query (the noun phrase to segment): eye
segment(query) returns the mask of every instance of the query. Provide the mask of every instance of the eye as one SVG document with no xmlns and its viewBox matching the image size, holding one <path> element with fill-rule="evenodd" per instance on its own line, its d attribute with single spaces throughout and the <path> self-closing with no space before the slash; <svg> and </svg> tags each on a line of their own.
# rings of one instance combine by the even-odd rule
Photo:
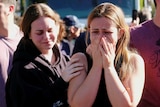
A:
<svg viewBox="0 0 160 107">
<path fill-rule="evenodd" d="M 53 32 L 53 30 L 54 29 L 50 28 L 49 27 L 48 32 Z"/>
<path fill-rule="evenodd" d="M 104 34 L 111 34 L 113 32 L 104 32 Z"/>
<path fill-rule="evenodd" d="M 110 35 L 114 32 L 109 31 L 105 31 L 104 30 L 103 35 L 108 36 L 106 35 Z"/>
<path fill-rule="evenodd" d="M 45 32 L 43 30 L 39 30 L 35 33 L 38 35 L 41 35 Z"/>
<path fill-rule="evenodd" d="M 97 30 L 92 30 L 91 33 L 94 34 L 98 34 L 100 32 Z"/>
</svg>

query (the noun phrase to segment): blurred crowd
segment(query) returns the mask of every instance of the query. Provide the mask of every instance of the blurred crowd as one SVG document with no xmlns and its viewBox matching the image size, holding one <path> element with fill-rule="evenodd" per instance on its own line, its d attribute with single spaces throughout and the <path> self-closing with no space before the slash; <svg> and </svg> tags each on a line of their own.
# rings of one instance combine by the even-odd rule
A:
<svg viewBox="0 0 160 107">
<path fill-rule="evenodd" d="M 160 70 L 159 58 L 160 48 L 159 50 L 160 42 L 160 0 L 154 0 L 155 8 L 155 12 L 153 16 L 152 13 L 147 6 L 140 10 L 132 10 L 132 20 L 129 24 L 125 22 L 125 17 L 121 8 L 111 3 L 101 3 L 92 10 L 88 16 L 87 23 L 81 23 L 79 18 L 71 13 L 62 18 L 56 11 L 51 9 L 46 3 L 36 3 L 29 5 L 29 6 L 21 17 L 15 14 L 17 0 L 2 0 L 0 3 L 0 43 L 1 47 L 0 62 L 0 107 L 79 107 L 106 107 L 110 106 L 131 107 L 159 107 L 160 105 L 159 98 L 160 100 Z"/>
</svg>

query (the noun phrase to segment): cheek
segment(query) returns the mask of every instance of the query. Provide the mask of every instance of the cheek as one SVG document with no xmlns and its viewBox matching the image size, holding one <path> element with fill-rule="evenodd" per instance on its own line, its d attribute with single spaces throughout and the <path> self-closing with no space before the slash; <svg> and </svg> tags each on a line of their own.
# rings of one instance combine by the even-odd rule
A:
<svg viewBox="0 0 160 107">
<path fill-rule="evenodd" d="M 51 35 L 51 37 L 53 41 L 57 41 L 57 39 L 58 39 L 60 34 L 59 33 L 59 29 L 55 30 Z"/>
<path fill-rule="evenodd" d="M 36 35 L 31 32 L 29 36 L 29 40 L 30 39 L 33 41 L 40 41 L 41 37 L 37 35 Z"/>
<path fill-rule="evenodd" d="M 50 40 L 52 40 L 55 44 L 57 42 L 58 38 L 58 34 L 51 34 L 50 36 Z"/>
<path fill-rule="evenodd" d="M 113 33 L 110 37 L 110 41 L 114 44 L 116 44 L 119 38 L 118 35 L 118 33 L 117 32 Z"/>
<path fill-rule="evenodd" d="M 33 38 L 31 39 L 34 45 L 39 49 L 39 48 L 41 44 L 41 40 L 40 40 L 36 38 Z"/>
<path fill-rule="evenodd" d="M 94 38 L 91 34 L 90 37 L 90 42 L 93 43 L 95 39 L 95 36 Z"/>
<path fill-rule="evenodd" d="M 116 45 L 118 41 L 118 37 L 116 36 L 112 41 L 113 44 Z"/>
<path fill-rule="evenodd" d="M 37 45 L 41 44 L 42 40 L 41 38 L 37 37 L 33 37 L 32 40 L 35 45 Z"/>
<path fill-rule="evenodd" d="M 101 38 L 100 36 L 90 36 L 90 40 L 92 44 L 97 44 L 97 46 L 100 42 Z"/>
</svg>

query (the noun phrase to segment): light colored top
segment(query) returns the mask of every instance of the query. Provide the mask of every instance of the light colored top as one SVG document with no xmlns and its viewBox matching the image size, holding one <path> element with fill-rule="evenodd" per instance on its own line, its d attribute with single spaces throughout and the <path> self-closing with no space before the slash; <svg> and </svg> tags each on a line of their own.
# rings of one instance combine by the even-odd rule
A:
<svg viewBox="0 0 160 107">
<path fill-rule="evenodd" d="M 16 27 L 17 31 L 12 35 L 12 38 L 5 37 L 1 37 L 0 35 L 0 88 L 1 86 L 0 93 L 0 107 L 6 107 L 5 100 L 5 85 L 8 75 L 9 72 L 12 66 L 12 64 L 13 54 L 16 49 L 19 42 L 22 36 L 22 34 L 19 29 L 17 25 Z"/>
</svg>

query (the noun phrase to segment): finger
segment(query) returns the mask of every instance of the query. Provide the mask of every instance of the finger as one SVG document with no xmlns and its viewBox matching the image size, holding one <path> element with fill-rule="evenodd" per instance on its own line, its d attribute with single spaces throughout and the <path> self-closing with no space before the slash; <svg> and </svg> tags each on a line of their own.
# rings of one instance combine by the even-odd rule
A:
<svg viewBox="0 0 160 107">
<path fill-rule="evenodd" d="M 107 51 L 107 46 L 106 42 L 107 42 L 106 38 L 102 38 L 101 41 L 102 48 L 103 48 L 106 53 Z"/>
<path fill-rule="evenodd" d="M 80 70 L 85 69 L 84 65 L 80 63 L 76 63 L 76 64 L 71 65 L 67 67 L 68 68 L 64 70 L 65 72 L 72 73 Z"/>
<path fill-rule="evenodd" d="M 68 71 L 66 71 L 70 74 L 81 71 L 82 70 L 84 70 L 84 67 L 78 67 L 76 68 L 68 69 Z"/>
<path fill-rule="evenodd" d="M 95 44 L 99 44 L 100 42 L 101 37 L 99 36 L 95 39 L 94 43 L 95 41 Z"/>
<path fill-rule="evenodd" d="M 67 66 L 69 66 L 79 61 L 79 58 L 72 58 L 67 64 Z"/>
<path fill-rule="evenodd" d="M 69 62 L 74 63 L 75 63 L 79 61 L 79 58 L 71 58 L 73 59 Z"/>
<path fill-rule="evenodd" d="M 79 67 L 84 67 L 84 64 L 80 63 L 75 63 L 71 66 L 74 68 Z"/>
<path fill-rule="evenodd" d="M 101 47 L 99 47 L 101 54 L 104 55 L 105 54 L 105 50 L 104 52 L 103 46 Z"/>
<path fill-rule="evenodd" d="M 75 72 L 82 70 L 84 70 L 84 67 L 76 67 L 75 69 L 74 67 L 72 73 Z"/>
<path fill-rule="evenodd" d="M 80 63 L 81 62 L 78 62 L 71 64 L 67 66 L 68 69 L 72 69 L 78 67 L 84 67 L 84 64 Z"/>
<path fill-rule="evenodd" d="M 70 76 L 70 80 L 76 76 L 80 75 L 80 72 L 74 72 L 76 73 L 72 73 Z"/>
</svg>

